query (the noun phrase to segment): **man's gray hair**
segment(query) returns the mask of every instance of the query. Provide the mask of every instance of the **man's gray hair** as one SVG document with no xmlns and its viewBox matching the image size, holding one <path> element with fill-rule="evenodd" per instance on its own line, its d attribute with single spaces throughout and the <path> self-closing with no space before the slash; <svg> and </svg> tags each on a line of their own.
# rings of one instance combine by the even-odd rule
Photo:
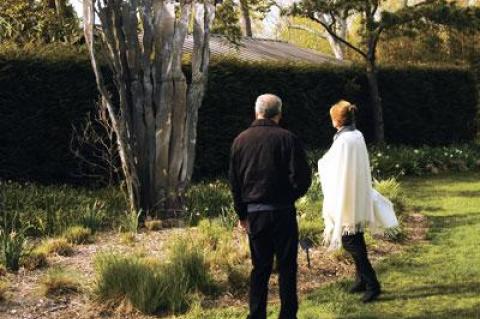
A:
<svg viewBox="0 0 480 319">
<path fill-rule="evenodd" d="M 271 94 L 263 94 L 258 97 L 255 104 L 255 112 L 261 115 L 265 118 L 270 119 L 282 113 L 282 100 L 278 96 Z"/>
</svg>

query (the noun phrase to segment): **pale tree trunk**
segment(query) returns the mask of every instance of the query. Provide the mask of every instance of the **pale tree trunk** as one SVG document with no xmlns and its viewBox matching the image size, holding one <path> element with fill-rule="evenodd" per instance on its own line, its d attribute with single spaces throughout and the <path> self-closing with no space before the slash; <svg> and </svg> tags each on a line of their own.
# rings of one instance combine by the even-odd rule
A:
<svg viewBox="0 0 480 319">
<path fill-rule="evenodd" d="M 244 36 L 248 37 L 252 37 L 253 36 L 252 27 L 252 23 L 250 11 L 250 7 L 248 1 L 250 0 L 240 0 L 241 21 L 242 29 Z"/>
<path fill-rule="evenodd" d="M 117 137 L 127 192 L 132 210 L 171 212 L 182 209 L 182 198 L 193 172 L 193 163 L 196 141 L 196 127 L 198 110 L 202 102 L 206 86 L 209 61 L 209 27 L 213 20 L 215 11 L 214 5 L 208 1 L 182 0 L 179 4 L 166 0 L 129 0 L 108 0 L 104 1 L 86 0 L 84 4 L 85 33 L 98 88 L 106 106 Z M 103 80 L 94 40 L 95 10 L 100 20 L 101 50 L 113 74 L 115 92 L 109 92 Z M 183 47 L 192 16 L 194 45 L 192 57 L 192 80 L 190 86 L 182 69 Z M 115 94 L 117 99 L 110 98 Z"/>
<path fill-rule="evenodd" d="M 326 38 L 329 43 L 331 49 L 336 59 L 340 60 L 344 60 L 345 45 L 339 41 L 336 37 L 332 36 L 329 32 L 325 31 L 324 34 L 324 38 Z M 348 25 L 347 18 L 340 17 L 336 17 L 335 32 L 337 36 L 345 40 L 346 40 L 348 32 Z M 314 16 L 327 25 L 331 25 L 332 18 L 330 14 L 324 13 L 319 13 Z"/>
</svg>

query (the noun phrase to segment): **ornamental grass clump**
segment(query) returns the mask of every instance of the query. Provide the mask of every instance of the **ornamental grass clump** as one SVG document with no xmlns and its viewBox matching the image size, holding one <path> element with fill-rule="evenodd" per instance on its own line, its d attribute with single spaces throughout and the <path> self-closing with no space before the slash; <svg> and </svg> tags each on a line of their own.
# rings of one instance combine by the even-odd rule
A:
<svg viewBox="0 0 480 319">
<path fill-rule="evenodd" d="M 233 203 L 230 190 L 228 184 L 224 181 L 217 180 L 209 183 L 205 182 L 199 183 L 190 187 L 186 195 L 186 207 L 189 217 L 189 221 L 191 225 L 196 225 L 201 220 L 208 217 L 215 217 L 229 215 L 228 212 L 234 212 Z"/>
<path fill-rule="evenodd" d="M 152 314 L 162 311 L 180 312 L 186 310 L 194 294 L 200 292 L 205 294 L 212 291 L 212 281 L 205 264 L 204 255 L 201 249 L 195 246 L 193 241 L 182 238 L 174 242 L 165 261 L 154 262 L 151 257 L 144 257 L 137 255 L 123 255 L 112 253 L 98 255 L 95 259 L 96 283 L 95 291 L 99 300 L 118 302 L 125 300 L 141 312 Z"/>
<path fill-rule="evenodd" d="M 73 255 L 74 251 L 73 245 L 66 240 L 67 239 L 61 238 L 49 238 L 51 239 L 46 239 L 41 242 L 39 246 L 34 249 L 37 253 L 43 253 L 49 255 L 56 254 L 62 256 L 69 256 Z"/>
<path fill-rule="evenodd" d="M 41 292 L 45 296 L 58 296 L 66 294 L 79 292 L 81 289 L 81 281 L 77 274 L 70 270 L 63 268 L 57 267 L 48 270 L 48 271 L 40 281 Z"/>
<path fill-rule="evenodd" d="M 394 178 L 389 178 L 381 181 L 375 180 L 373 187 L 381 194 L 387 198 L 393 203 L 394 207 L 397 217 L 401 216 L 404 212 L 406 208 L 407 203 L 406 202 L 406 198 L 401 187 L 401 184 Z"/>
<path fill-rule="evenodd" d="M 24 256 L 21 260 L 21 265 L 27 270 L 31 271 L 48 266 L 48 262 L 47 255 L 44 251 L 41 251 L 34 249 Z"/>
<path fill-rule="evenodd" d="M 93 241 L 92 237 L 92 233 L 91 229 L 81 226 L 72 226 L 68 228 L 63 232 L 62 237 L 66 239 L 69 243 L 74 244 L 85 244 L 90 243 Z"/>
</svg>

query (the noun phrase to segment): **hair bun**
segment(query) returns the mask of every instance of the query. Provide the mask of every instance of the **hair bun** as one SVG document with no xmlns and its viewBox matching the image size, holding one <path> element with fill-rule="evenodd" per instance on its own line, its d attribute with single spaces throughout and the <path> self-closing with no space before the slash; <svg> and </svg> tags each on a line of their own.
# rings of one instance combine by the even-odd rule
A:
<svg viewBox="0 0 480 319">
<path fill-rule="evenodd" d="M 348 111 L 352 113 L 354 113 L 358 111 L 358 107 L 356 105 L 352 104 L 351 103 L 348 107 Z"/>
</svg>

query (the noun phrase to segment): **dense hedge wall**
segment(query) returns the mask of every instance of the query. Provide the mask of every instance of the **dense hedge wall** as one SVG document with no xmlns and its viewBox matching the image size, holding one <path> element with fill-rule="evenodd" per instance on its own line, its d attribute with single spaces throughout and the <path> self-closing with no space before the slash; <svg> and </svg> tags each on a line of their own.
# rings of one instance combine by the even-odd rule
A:
<svg viewBox="0 0 480 319">
<path fill-rule="evenodd" d="M 237 133 L 248 126 L 253 117 L 253 105 L 256 97 L 263 92 L 272 92 L 282 97 L 284 104 L 284 125 L 300 136 L 309 148 L 327 147 L 330 143 L 334 131 L 331 127 L 328 110 L 331 105 L 343 97 L 359 105 L 358 127 L 366 137 L 367 141 L 371 141 L 373 133 L 372 118 L 368 94 L 368 85 L 362 69 L 356 68 L 338 68 L 265 64 L 231 63 L 227 62 L 216 63 L 210 74 L 210 81 L 206 98 L 200 113 L 197 171 L 199 175 L 216 175 L 219 168 L 225 172 L 230 144 Z M 383 68 L 379 74 L 380 88 L 384 110 L 385 132 L 387 142 L 391 144 L 420 145 L 444 145 L 471 141 L 475 135 L 476 94 L 474 77 L 468 70 L 457 68 L 412 68 Z"/>
<path fill-rule="evenodd" d="M 248 126 L 253 118 L 253 106 L 256 96 L 265 92 L 275 93 L 283 98 L 285 112 L 284 125 L 300 136 L 309 148 L 327 147 L 333 133 L 328 116 L 328 107 L 342 97 L 356 102 L 360 109 L 358 125 L 369 141 L 372 134 L 371 113 L 369 106 L 367 84 L 361 69 L 244 63 L 229 61 L 220 61 L 212 64 L 208 90 L 203 107 L 200 111 L 198 150 L 195 173 L 197 177 L 213 176 L 225 172 L 230 144 L 235 135 Z M 75 52 L 51 58 L 32 54 L 25 56 L 0 55 L 0 178 L 21 178 L 41 180 L 48 182 L 69 181 L 76 166 L 68 147 L 73 125 L 80 123 L 88 112 L 93 110 L 97 94 L 89 62 L 84 53 Z M 380 71 L 380 87 L 384 106 L 386 135 L 388 143 L 418 145 L 422 144 L 439 145 L 471 141 L 475 135 L 476 93 L 474 80 L 468 70 L 456 68 L 388 68 Z"/>
</svg>

